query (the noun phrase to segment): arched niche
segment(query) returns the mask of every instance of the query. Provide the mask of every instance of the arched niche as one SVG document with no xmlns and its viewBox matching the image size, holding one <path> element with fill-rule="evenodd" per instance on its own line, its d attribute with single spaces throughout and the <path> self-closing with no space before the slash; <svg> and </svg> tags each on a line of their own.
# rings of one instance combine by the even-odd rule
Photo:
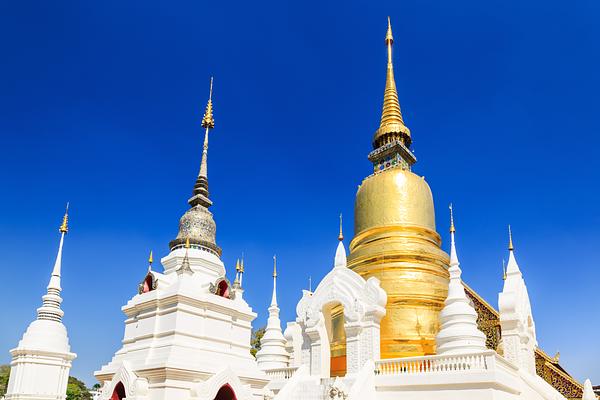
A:
<svg viewBox="0 0 600 400">
<path fill-rule="evenodd" d="M 157 287 L 157 280 L 152 271 L 149 271 L 145 277 L 142 281 L 138 286 L 138 293 L 141 294 L 149 292 L 156 289 Z"/>
<path fill-rule="evenodd" d="M 122 382 L 118 382 L 115 386 L 112 394 L 110 399 L 113 400 L 122 400 L 126 398 L 126 393 L 125 388 Z"/>
<path fill-rule="evenodd" d="M 229 384 L 225 384 L 220 388 L 215 396 L 214 400 L 237 400 L 235 393 Z"/>
</svg>

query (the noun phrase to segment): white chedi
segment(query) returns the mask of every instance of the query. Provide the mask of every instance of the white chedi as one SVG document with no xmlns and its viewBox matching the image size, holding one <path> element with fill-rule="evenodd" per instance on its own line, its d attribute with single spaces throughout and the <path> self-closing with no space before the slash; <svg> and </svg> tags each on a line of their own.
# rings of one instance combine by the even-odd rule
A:
<svg viewBox="0 0 600 400">
<path fill-rule="evenodd" d="M 62 250 L 65 236 L 68 230 L 68 214 L 65 213 L 60 229 L 61 235 L 57 256 L 47 289 L 47 293 L 42 297 L 43 303 L 41 307 L 37 309 L 37 319 L 32 322 L 16 347 L 10 351 L 12 357 L 10 377 L 6 394 L 6 400 L 19 399 L 47 399 L 60 400 L 66 398 L 67 382 L 72 361 L 76 358 L 76 354 L 71 352 L 66 326 L 61 322 L 64 313 L 60 306 L 62 302 L 61 291 Z"/>
<path fill-rule="evenodd" d="M 593 388 L 590 380 L 586 379 L 584 383 L 584 386 L 582 400 L 597 400 L 597 398 L 593 390 Z"/>
<path fill-rule="evenodd" d="M 533 375 L 536 375 L 535 356 L 535 349 L 537 345 L 535 323 L 533 318 L 531 305 L 526 284 L 519 266 L 515 257 L 511 231 L 509 225 L 509 259 L 507 264 L 503 289 L 499 296 L 498 302 L 499 306 L 499 316 L 502 335 L 501 343 L 504 357 Z"/>
<path fill-rule="evenodd" d="M 453 221 L 452 220 L 450 229 L 451 235 L 451 244 L 450 265 L 449 269 L 450 279 L 448 294 L 445 305 L 440 314 L 441 328 L 436 337 L 437 353 L 446 355 L 453 354 L 460 354 L 480 352 L 486 350 L 485 339 L 485 335 L 478 329 L 477 322 L 477 314 L 466 295 L 465 291 L 461 278 L 461 271 L 456 251 L 454 233 L 455 233 Z"/>
<path fill-rule="evenodd" d="M 286 341 L 281 328 L 281 322 L 279 316 L 280 311 L 277 303 L 276 282 L 277 277 L 276 258 L 274 255 L 273 284 L 273 290 L 271 303 L 268 309 L 269 315 L 264 335 L 261 340 L 261 349 L 256 353 L 256 358 L 259 368 L 263 370 L 282 368 L 289 366 L 290 356 L 286 348 Z"/>
</svg>

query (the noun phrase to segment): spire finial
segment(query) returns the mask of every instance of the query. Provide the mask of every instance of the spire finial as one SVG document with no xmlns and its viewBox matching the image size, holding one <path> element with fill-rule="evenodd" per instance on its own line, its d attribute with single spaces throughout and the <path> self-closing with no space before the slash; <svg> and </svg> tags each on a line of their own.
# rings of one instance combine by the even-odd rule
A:
<svg viewBox="0 0 600 400">
<path fill-rule="evenodd" d="M 391 25 L 391 21 L 389 16 L 387 17 L 388 21 L 388 27 L 385 40 L 386 45 L 391 46 L 393 43 L 393 38 Z M 391 63 L 391 57 L 388 57 L 388 63 Z"/>
<path fill-rule="evenodd" d="M 209 129 L 213 129 L 214 127 L 214 120 L 212 106 L 213 79 L 213 77 L 211 77 L 210 84 L 209 97 L 201 125 L 204 128 Z"/>
<path fill-rule="evenodd" d="M 509 223 L 508 227 L 509 239 L 509 245 L 508 249 L 509 251 L 513 251 L 514 249 L 512 237 L 512 233 L 511 226 Z"/>
<path fill-rule="evenodd" d="M 187 237 L 185 243 L 185 248 L 188 249 L 190 248 L 190 241 L 189 237 Z"/>
<path fill-rule="evenodd" d="M 276 278 L 277 276 L 277 259 L 275 254 L 273 257 L 273 278 Z"/>
<path fill-rule="evenodd" d="M 402 115 L 398 98 L 394 75 L 392 53 L 393 37 L 390 19 L 388 16 L 388 24 L 385 42 L 387 49 L 387 71 L 382 114 L 379 128 L 375 133 L 373 141 L 374 150 L 385 144 L 391 143 L 398 140 L 408 149 L 411 143 L 410 130 L 405 126 Z M 410 164 L 415 163 L 412 155 Z"/>
<path fill-rule="evenodd" d="M 239 257 L 236 261 L 236 265 L 235 266 L 236 272 L 238 272 L 239 274 L 240 268 L 240 262 Z"/>
<path fill-rule="evenodd" d="M 502 262 L 503 276 L 503 277 L 504 282 L 507 278 L 507 273 L 506 268 L 505 261 L 503 258 Z"/>
<path fill-rule="evenodd" d="M 312 276 L 309 275 L 309 292 L 312 292 Z"/>
<path fill-rule="evenodd" d="M 51 320 L 60 322 L 64 313 L 60 307 L 62 300 L 60 293 L 62 289 L 61 284 L 62 252 L 65 235 L 68 230 L 68 203 L 63 217 L 63 221 L 59 229 L 60 233 L 61 233 L 57 255 L 47 289 L 47 294 L 42 297 L 43 302 L 41 307 L 37 311 L 39 320 Z"/>
<path fill-rule="evenodd" d="M 199 204 L 205 207 L 211 207 L 212 203 L 209 197 L 207 170 L 207 159 L 208 145 L 209 131 L 214 128 L 215 124 L 213 114 L 212 98 L 213 78 L 211 77 L 209 97 L 202 121 L 201 125 L 205 130 L 201 162 L 199 173 L 193 189 L 193 196 L 187 201 L 192 207 Z"/>
<path fill-rule="evenodd" d="M 343 218 L 342 213 L 340 213 L 339 218 L 339 232 L 338 239 L 339 241 L 343 241 L 344 238 L 343 233 L 343 226 L 342 228 L 343 222 Z"/>
<path fill-rule="evenodd" d="M 450 233 L 454 233 L 455 231 L 454 221 L 453 216 L 453 207 L 452 203 L 449 204 L 450 216 Z"/>
<path fill-rule="evenodd" d="M 61 226 L 59 227 L 59 231 L 66 234 L 68 231 L 68 218 L 69 202 L 67 202 L 66 207 Z"/>
<path fill-rule="evenodd" d="M 148 260 L 148 262 L 149 266 L 148 268 L 150 271 L 153 263 L 153 252 L 151 249 L 149 255 Z"/>
</svg>

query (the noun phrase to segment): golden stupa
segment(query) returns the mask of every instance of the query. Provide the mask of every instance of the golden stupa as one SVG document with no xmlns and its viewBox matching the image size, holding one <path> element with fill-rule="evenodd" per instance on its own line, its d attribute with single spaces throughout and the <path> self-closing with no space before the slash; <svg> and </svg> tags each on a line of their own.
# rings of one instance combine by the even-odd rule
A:
<svg viewBox="0 0 600 400">
<path fill-rule="evenodd" d="M 388 55 L 387 72 L 381 123 L 373 138 L 373 151 L 368 155 L 374 166 L 374 173 L 363 180 L 357 192 L 355 204 L 355 235 L 350 245 L 349 267 L 365 278 L 377 277 L 388 296 L 387 312 L 381 323 L 381 357 L 386 358 L 435 354 L 435 336 L 439 329 L 438 315 L 447 296 L 449 276 L 447 270 L 450 257 L 441 249 L 441 239 L 435 228 L 435 214 L 432 192 L 424 178 L 411 172 L 411 167 L 417 160 L 410 149 L 411 135 L 402 118 L 394 77 L 392 58 L 393 35 L 388 19 L 388 29 L 385 41 Z"/>
</svg>

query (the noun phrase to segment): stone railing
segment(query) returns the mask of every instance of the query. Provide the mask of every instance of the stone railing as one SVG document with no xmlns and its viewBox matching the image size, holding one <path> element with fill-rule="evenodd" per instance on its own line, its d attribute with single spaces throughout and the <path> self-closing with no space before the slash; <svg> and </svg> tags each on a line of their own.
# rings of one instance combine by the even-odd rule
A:
<svg viewBox="0 0 600 400">
<path fill-rule="evenodd" d="M 491 369 L 496 363 L 496 356 L 495 352 L 486 351 L 478 354 L 452 355 L 438 355 L 419 357 L 414 357 L 387 359 L 381 360 L 375 362 L 375 375 L 381 375 L 429 374 L 432 373 L 440 373 L 456 371 L 483 371 Z"/>
<path fill-rule="evenodd" d="M 294 367 L 289 367 L 270 369 L 264 371 L 268 377 L 272 380 L 287 380 L 291 378 L 298 369 L 298 366 L 292 366 Z"/>
</svg>

